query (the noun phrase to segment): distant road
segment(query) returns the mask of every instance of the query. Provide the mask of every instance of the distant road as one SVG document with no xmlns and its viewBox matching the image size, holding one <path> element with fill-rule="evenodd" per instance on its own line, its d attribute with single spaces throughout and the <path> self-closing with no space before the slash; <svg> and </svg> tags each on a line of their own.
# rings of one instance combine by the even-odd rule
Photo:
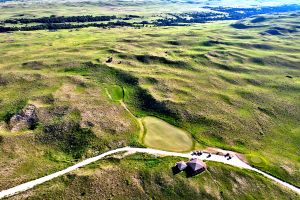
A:
<svg viewBox="0 0 300 200">
<path fill-rule="evenodd" d="M 212 154 L 208 158 L 209 153 L 204 153 L 200 156 L 195 156 L 190 153 L 181 153 L 171 152 L 153 149 L 147 148 L 142 148 L 124 147 L 118 149 L 112 150 L 102 154 L 85 160 L 79 163 L 65 169 L 57 172 L 37 179 L 17 186 L 0 192 L 0 199 L 14 195 L 28 190 L 36 186 L 68 173 L 77 169 L 85 166 L 94 162 L 102 159 L 107 156 L 117 153 L 122 152 L 143 153 L 155 155 L 166 156 L 182 157 L 187 158 L 198 158 L 204 160 L 218 162 L 226 164 L 240 168 L 251 170 L 256 172 L 292 190 L 300 195 L 300 189 L 290 184 L 276 178 L 264 172 L 252 167 L 238 158 L 237 156 L 233 156 L 229 161 L 226 157 L 220 155 Z"/>
</svg>

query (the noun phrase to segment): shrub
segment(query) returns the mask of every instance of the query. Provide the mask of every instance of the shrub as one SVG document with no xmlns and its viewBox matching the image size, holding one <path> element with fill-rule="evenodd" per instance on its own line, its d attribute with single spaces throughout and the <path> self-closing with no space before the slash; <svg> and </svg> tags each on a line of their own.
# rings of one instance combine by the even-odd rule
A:
<svg viewBox="0 0 300 200">
<path fill-rule="evenodd" d="M 36 138 L 41 142 L 45 144 L 55 145 L 61 150 L 77 159 L 81 157 L 85 152 L 88 147 L 89 147 L 94 136 L 93 132 L 89 129 L 80 127 L 80 115 L 79 111 L 75 110 L 68 113 L 47 124 L 42 125 L 42 129 L 40 133 L 37 134 Z"/>
<path fill-rule="evenodd" d="M 17 113 L 25 107 L 27 103 L 27 100 L 25 99 L 18 99 L 13 101 L 8 104 L 7 104 L 0 109 L 0 121 L 4 121 L 8 123 L 12 116 Z"/>
</svg>

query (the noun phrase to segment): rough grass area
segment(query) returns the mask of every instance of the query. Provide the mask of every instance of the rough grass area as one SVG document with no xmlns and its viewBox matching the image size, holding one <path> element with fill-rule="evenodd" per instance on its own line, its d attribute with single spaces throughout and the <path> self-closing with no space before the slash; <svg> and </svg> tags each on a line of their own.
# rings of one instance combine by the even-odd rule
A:
<svg viewBox="0 0 300 200">
<path fill-rule="evenodd" d="M 120 160 L 116 158 L 112 158 L 95 163 L 77 171 L 51 181 L 10 199 L 20 199 L 24 198 L 35 199 L 115 199 L 203 199 L 211 200 L 218 199 L 232 199 L 236 200 L 245 199 L 274 199 L 278 200 L 289 199 L 295 200 L 299 198 L 297 195 L 252 172 L 246 171 L 220 164 L 211 162 L 208 163 L 208 171 L 195 177 L 187 178 L 183 173 L 175 175 L 172 174 L 171 167 L 182 158 L 172 158 L 168 157 L 162 158 L 157 158 L 145 155 L 137 154 Z"/>
<path fill-rule="evenodd" d="M 252 165 L 295 185 L 300 186 L 300 163 L 299 156 L 300 136 L 299 132 L 300 116 L 299 90 L 300 86 L 299 55 L 300 47 L 299 15 L 282 15 L 264 16 L 266 20 L 255 23 L 257 27 L 238 29 L 230 26 L 231 22 L 220 22 L 179 27 L 146 27 L 142 29 L 125 28 L 105 29 L 90 28 L 70 31 L 66 30 L 54 32 L 42 31 L 5 33 L 0 36 L 0 132 L 2 140 L 0 144 L 0 157 L 1 189 L 12 186 L 21 181 L 31 180 L 39 175 L 47 174 L 85 157 L 89 157 L 114 148 L 130 145 L 138 145 L 139 127 L 136 120 L 118 103 L 108 98 L 105 86 L 121 85 L 124 89 L 124 101 L 136 117 L 155 116 L 190 133 L 196 146 L 210 146 L 234 150 L 245 154 Z M 8 124 L 9 118 L 29 103 L 33 103 L 38 107 L 39 121 L 36 129 L 17 133 L 10 132 Z M 60 131 L 47 132 L 47 127 L 62 127 L 60 123 L 76 117 L 76 125 Z M 49 133 L 62 139 L 63 143 L 52 140 L 46 144 L 34 136 Z M 68 138 L 75 138 L 75 150 L 79 153 L 74 155 L 61 146 L 73 144 Z M 264 181 L 270 194 L 283 192 Z M 264 34 L 269 28 L 280 31 L 281 35 Z M 109 89 L 116 100 L 120 98 L 119 89 Z M 253 27 L 251 19 L 239 22 Z M 39 168 L 41 173 L 33 173 L 37 164 L 45 167 Z M 214 177 L 217 181 L 223 175 L 221 171 Z M 33 138 L 24 146 L 25 137 Z M 86 141 L 81 146 L 77 140 L 82 138 Z M 112 63 L 106 63 L 108 57 L 113 57 Z M 219 187 L 226 187 L 226 181 L 222 181 Z M 77 136 L 70 134 L 76 129 Z M 91 136 L 85 139 L 84 132 Z M 71 111 L 77 111 L 78 115 L 73 115 Z M 294 29 L 298 31 L 287 31 Z"/>
<path fill-rule="evenodd" d="M 36 141 L 34 135 L 26 134 L 22 134 L 24 135 L 3 136 L 2 141 L 0 144 L 0 190 L 8 189 L 17 185 L 40 177 L 56 171 L 67 167 L 72 164 L 74 160 L 71 156 L 64 153 L 55 148 L 48 146 L 43 145 L 37 142 Z"/>
<path fill-rule="evenodd" d="M 79 1 L 74 2 L 70 5 L 63 1 L 58 1 L 50 2 L 45 0 L 41 0 L 37 5 L 35 0 L 30 0 L 26 1 L 26 5 L 21 1 L 1 0 L 0 8 L 2 12 L 1 13 L 0 20 L 10 18 L 29 18 L 49 16 L 53 15 L 58 16 L 91 15 L 115 15 L 118 17 L 125 17 L 129 15 L 139 15 L 146 19 L 151 20 L 157 19 L 161 15 L 165 15 L 168 13 L 172 13 L 176 11 L 176 13 L 188 12 L 197 12 L 202 11 L 201 7 L 210 6 L 214 7 L 217 6 L 225 6 L 230 5 L 234 7 L 271 6 L 269 5 L 297 4 L 298 0 L 287 0 L 283 2 L 282 1 L 274 0 L 265 2 L 258 0 L 249 0 L 244 2 L 232 0 L 221 0 L 217 1 L 205 0 L 193 2 L 186 0 L 169 1 L 161 0 L 139 1 L 133 1 L 133 2 L 121 0 L 116 0 L 112 2 L 108 0 L 99 0 L 99 2 L 95 2 L 91 1 L 83 3 Z M 133 20 L 125 20 L 129 22 Z M 152 34 L 154 38 L 156 34 Z"/>
<path fill-rule="evenodd" d="M 165 150 L 178 152 L 182 152 L 191 150 L 193 147 L 193 142 L 191 136 L 186 132 L 185 131 L 173 126 L 169 124 L 164 121 L 154 117 L 146 117 L 144 118 L 143 119 L 143 123 L 145 127 L 146 132 L 145 130 L 144 142 L 148 147 Z"/>
</svg>

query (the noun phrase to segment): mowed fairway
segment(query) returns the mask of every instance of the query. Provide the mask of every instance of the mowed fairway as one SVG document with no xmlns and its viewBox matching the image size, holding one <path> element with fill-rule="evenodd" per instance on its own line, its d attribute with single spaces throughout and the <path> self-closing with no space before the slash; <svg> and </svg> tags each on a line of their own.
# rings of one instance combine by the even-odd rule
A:
<svg viewBox="0 0 300 200">
<path fill-rule="evenodd" d="M 148 147 L 160 149 L 165 150 L 181 152 L 191 150 L 193 145 L 193 142 L 191 138 L 188 134 L 188 133 L 178 128 L 171 125 L 164 121 L 154 117 L 144 117 L 143 122 L 144 126 L 145 124 L 146 134 L 144 138 L 144 144 L 148 146 Z"/>
</svg>

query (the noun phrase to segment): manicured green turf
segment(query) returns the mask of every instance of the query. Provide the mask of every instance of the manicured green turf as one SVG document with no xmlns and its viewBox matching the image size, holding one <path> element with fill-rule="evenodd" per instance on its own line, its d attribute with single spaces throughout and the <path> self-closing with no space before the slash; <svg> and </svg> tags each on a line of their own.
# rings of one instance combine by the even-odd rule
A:
<svg viewBox="0 0 300 200">
<path fill-rule="evenodd" d="M 188 133 L 181 129 L 173 126 L 169 124 L 164 121 L 154 117 L 146 117 L 144 118 L 143 119 L 143 123 L 145 127 L 146 133 L 145 131 L 144 142 L 148 147 L 165 150 L 178 152 L 182 152 L 191 150 L 193 146 L 193 142 L 191 137 Z"/>
<path fill-rule="evenodd" d="M 124 95 L 123 92 L 123 88 L 121 86 L 117 85 L 109 85 L 107 86 L 106 87 L 108 94 L 109 92 L 109 97 L 113 98 L 112 99 L 112 100 L 117 101 L 122 100 Z"/>
</svg>

